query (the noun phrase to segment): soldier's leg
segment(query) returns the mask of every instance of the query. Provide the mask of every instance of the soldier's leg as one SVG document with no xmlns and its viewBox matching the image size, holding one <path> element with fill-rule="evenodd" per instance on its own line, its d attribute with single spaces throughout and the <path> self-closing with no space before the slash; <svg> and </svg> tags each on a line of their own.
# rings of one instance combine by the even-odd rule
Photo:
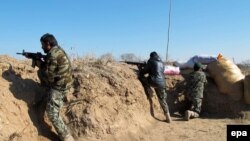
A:
<svg viewBox="0 0 250 141">
<path fill-rule="evenodd" d="M 167 122 L 171 122 L 171 116 L 170 118 L 169 108 L 167 102 L 167 96 L 166 89 L 164 88 L 155 88 L 156 93 L 158 98 L 158 100 L 163 110 L 166 117 Z"/>
<path fill-rule="evenodd" d="M 186 111 L 185 115 L 185 119 L 188 121 L 190 118 L 195 118 L 199 117 L 200 111 L 201 113 L 202 99 L 200 98 L 195 98 L 193 99 L 192 100 L 192 105 L 191 109 Z"/>
<path fill-rule="evenodd" d="M 148 78 L 144 77 L 145 76 L 140 76 L 139 79 L 142 84 L 146 95 L 149 100 L 151 100 L 151 99 L 153 95 L 153 90 L 152 90 L 150 85 L 148 81 Z"/>
<path fill-rule="evenodd" d="M 150 112 L 153 117 L 154 117 L 153 100 L 152 102 L 153 92 L 153 90 L 152 90 L 147 78 L 143 76 L 139 76 L 139 79 L 142 84 L 142 85 L 144 89 L 144 91 L 148 100 L 149 100 L 150 108 Z"/>
<path fill-rule="evenodd" d="M 191 110 L 195 112 L 199 115 L 201 111 L 202 101 L 202 99 L 200 98 L 194 98 L 192 101 L 192 109 Z"/>
<path fill-rule="evenodd" d="M 179 111 L 181 115 L 185 115 L 185 113 L 186 111 L 191 109 L 192 105 L 192 102 L 188 99 L 190 98 L 185 97 L 185 99 L 183 103 L 183 105 L 184 105 L 182 109 L 179 110 L 181 111 Z"/>
<path fill-rule="evenodd" d="M 60 138 L 62 139 L 69 134 L 67 127 L 62 119 L 59 114 L 61 106 L 63 105 L 63 98 L 65 97 L 66 93 L 66 92 L 53 89 L 50 89 L 49 95 L 50 94 L 48 102 L 46 108 L 46 110 L 48 117 L 52 123 L 56 130 Z"/>
</svg>

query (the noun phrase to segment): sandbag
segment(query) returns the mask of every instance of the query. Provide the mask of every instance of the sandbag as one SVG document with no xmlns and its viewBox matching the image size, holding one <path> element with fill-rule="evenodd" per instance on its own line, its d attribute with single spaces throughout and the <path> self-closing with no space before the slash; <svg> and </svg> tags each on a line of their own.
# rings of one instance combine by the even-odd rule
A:
<svg viewBox="0 0 250 141">
<path fill-rule="evenodd" d="M 245 103 L 250 104 L 250 75 L 247 75 L 244 80 L 244 99 Z"/>
<path fill-rule="evenodd" d="M 167 75 L 179 75 L 180 73 L 180 68 L 178 67 L 167 65 L 165 65 L 164 70 L 164 74 Z"/>
<path fill-rule="evenodd" d="M 230 96 L 230 98 L 236 101 L 240 100 L 242 98 L 244 91 L 243 93 L 244 88 L 243 87 L 244 85 L 243 80 L 245 76 L 244 76 L 239 68 L 231 61 L 223 57 L 222 57 L 216 61 L 211 63 L 207 65 L 207 69 L 210 75 L 214 80 L 217 86 L 220 93 L 226 94 Z"/>
</svg>

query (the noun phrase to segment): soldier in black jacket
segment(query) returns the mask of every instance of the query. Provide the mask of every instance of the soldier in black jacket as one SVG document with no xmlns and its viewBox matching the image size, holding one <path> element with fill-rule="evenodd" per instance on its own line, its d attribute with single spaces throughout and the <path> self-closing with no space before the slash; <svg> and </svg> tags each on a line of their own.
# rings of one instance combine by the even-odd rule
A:
<svg viewBox="0 0 250 141">
<path fill-rule="evenodd" d="M 149 76 L 147 78 L 141 77 L 141 80 L 145 82 L 142 83 L 146 83 L 150 86 L 154 88 L 158 98 L 160 104 L 164 112 L 165 117 L 166 115 L 166 120 L 169 124 L 171 121 L 171 119 L 167 102 L 166 84 L 164 72 L 164 65 L 162 61 L 156 52 L 151 52 L 150 54 L 150 58 L 147 63 L 147 64 L 140 72 L 140 76 L 144 76 L 145 74 L 149 74 Z"/>
</svg>

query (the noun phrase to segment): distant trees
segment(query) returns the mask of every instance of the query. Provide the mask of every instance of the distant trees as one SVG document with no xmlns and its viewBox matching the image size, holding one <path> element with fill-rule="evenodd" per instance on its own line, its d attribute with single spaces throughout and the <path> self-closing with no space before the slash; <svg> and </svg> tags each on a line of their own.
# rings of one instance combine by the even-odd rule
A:
<svg viewBox="0 0 250 141">
<path fill-rule="evenodd" d="M 121 55 L 121 60 L 124 61 L 141 61 L 142 59 L 141 58 L 136 56 L 135 54 L 131 53 L 126 53 Z"/>
<path fill-rule="evenodd" d="M 249 74 L 250 74 L 250 60 L 247 60 L 243 61 L 240 63 L 236 65 L 241 69 L 242 73 L 246 75 Z"/>
<path fill-rule="evenodd" d="M 114 56 L 110 53 L 106 53 L 106 54 L 101 55 L 99 59 L 102 60 L 106 60 L 107 62 L 111 62 L 115 61 L 115 60 Z"/>
<path fill-rule="evenodd" d="M 242 66 L 250 67 L 250 60 L 244 60 L 246 61 L 242 61 L 239 65 L 244 65 Z"/>
</svg>

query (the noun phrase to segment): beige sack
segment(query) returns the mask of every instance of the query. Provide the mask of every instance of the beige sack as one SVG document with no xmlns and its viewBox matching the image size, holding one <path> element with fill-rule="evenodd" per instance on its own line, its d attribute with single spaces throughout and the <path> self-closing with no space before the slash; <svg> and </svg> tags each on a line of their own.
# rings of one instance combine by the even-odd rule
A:
<svg viewBox="0 0 250 141">
<path fill-rule="evenodd" d="M 244 99 L 247 104 L 250 104 L 250 75 L 247 75 L 244 80 Z"/>
<path fill-rule="evenodd" d="M 231 61 L 225 58 L 221 57 L 216 61 L 209 64 L 208 64 L 207 68 L 210 75 L 214 80 L 217 86 L 220 93 L 227 94 L 234 100 L 237 101 L 241 99 L 243 95 L 243 90 L 244 90 L 243 86 L 243 82 L 244 76 L 239 68 Z"/>
</svg>

